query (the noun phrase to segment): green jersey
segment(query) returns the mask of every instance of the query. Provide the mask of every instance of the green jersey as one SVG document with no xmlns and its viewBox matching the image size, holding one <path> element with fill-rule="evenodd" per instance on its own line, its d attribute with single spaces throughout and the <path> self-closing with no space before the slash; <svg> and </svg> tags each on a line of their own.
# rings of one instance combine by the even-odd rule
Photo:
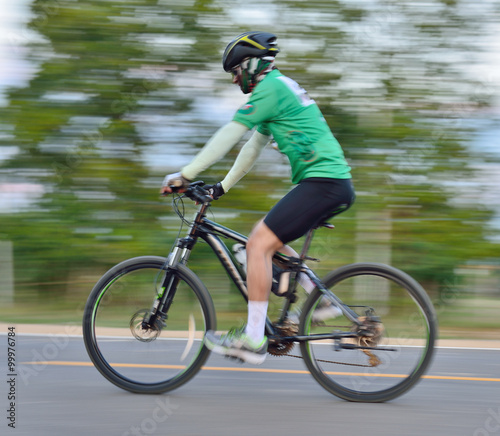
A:
<svg viewBox="0 0 500 436">
<path fill-rule="evenodd" d="M 259 132 L 266 135 L 273 135 L 280 151 L 288 157 L 292 170 L 292 183 L 298 183 L 305 178 L 314 177 L 319 177 L 345 179 L 351 178 L 350 169 L 344 157 L 343 150 L 329 128 L 317 105 L 298 84 L 275 69 L 266 76 L 255 88 L 248 102 L 238 110 L 233 119 L 251 129 L 256 125 Z"/>
</svg>

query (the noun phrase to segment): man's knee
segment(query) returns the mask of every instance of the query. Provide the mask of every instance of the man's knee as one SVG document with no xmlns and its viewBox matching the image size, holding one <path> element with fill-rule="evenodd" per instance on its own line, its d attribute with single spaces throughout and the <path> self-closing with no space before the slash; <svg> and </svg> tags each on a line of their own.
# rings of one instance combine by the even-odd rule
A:
<svg viewBox="0 0 500 436">
<path fill-rule="evenodd" d="M 279 248 L 283 245 L 276 235 L 271 231 L 263 221 L 260 221 L 254 228 L 251 233 L 248 240 L 247 245 L 247 252 L 252 252 L 253 250 L 263 252 L 272 251 L 273 253 Z"/>
<path fill-rule="evenodd" d="M 254 229 L 250 235 L 246 246 L 247 252 L 251 252 L 255 250 L 259 250 L 261 251 L 264 249 L 265 245 L 265 238 L 262 232 L 257 229 Z"/>
</svg>

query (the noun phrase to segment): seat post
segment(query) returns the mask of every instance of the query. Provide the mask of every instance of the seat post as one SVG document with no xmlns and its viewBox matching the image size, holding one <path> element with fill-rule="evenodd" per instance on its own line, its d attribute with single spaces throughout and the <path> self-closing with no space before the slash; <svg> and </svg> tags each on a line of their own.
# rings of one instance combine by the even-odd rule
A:
<svg viewBox="0 0 500 436">
<path fill-rule="evenodd" d="M 309 250 L 312 239 L 314 232 L 315 228 L 311 228 L 306 234 L 306 236 L 304 244 L 301 251 L 300 256 L 301 262 L 302 260 L 303 262 L 307 255 L 308 250 Z"/>
</svg>

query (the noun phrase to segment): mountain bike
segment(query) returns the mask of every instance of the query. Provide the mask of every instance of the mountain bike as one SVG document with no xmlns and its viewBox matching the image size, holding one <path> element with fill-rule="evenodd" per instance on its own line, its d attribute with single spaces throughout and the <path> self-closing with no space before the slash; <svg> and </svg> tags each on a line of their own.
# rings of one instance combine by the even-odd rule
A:
<svg viewBox="0 0 500 436">
<path fill-rule="evenodd" d="M 315 228 L 307 233 L 299 258 L 276 253 L 274 257 L 273 275 L 279 280 L 283 307 L 276 320 L 266 320 L 266 334 L 269 340 L 268 354 L 279 356 L 302 357 L 308 370 L 321 386 L 331 393 L 348 401 L 383 402 L 399 396 L 416 384 L 430 364 L 437 334 L 436 315 L 429 297 L 421 286 L 407 274 L 393 267 L 376 263 L 357 263 L 339 267 L 320 279 L 306 263 L 317 260 L 307 255 Z M 197 275 L 187 266 L 190 255 L 200 239 L 206 242 L 218 259 L 244 299 L 248 300 L 245 271 L 222 238 L 245 246 L 247 237 L 206 217 L 212 199 L 203 188 L 203 182 L 196 182 L 174 200 L 174 208 L 184 223 L 190 224 L 186 236 L 178 238 L 168 257 L 144 256 L 123 261 L 109 270 L 96 284 L 90 294 L 84 311 L 83 326 L 84 341 L 91 360 L 103 376 L 116 386 L 135 393 L 160 393 L 173 390 L 190 380 L 202 367 L 210 353 L 202 342 L 206 330 L 216 330 L 216 314 L 210 293 Z M 299 289 L 297 277 L 301 273 L 305 273 L 316 286 L 302 305 L 298 323 L 291 320 L 292 307 L 297 304 Z M 191 199 L 199 205 L 194 219 L 189 223 L 184 216 L 183 198 Z M 333 304 L 339 309 L 331 319 L 317 320 L 315 315 L 321 308 Z M 300 349 L 300 356 L 291 353 L 297 343 Z"/>
</svg>

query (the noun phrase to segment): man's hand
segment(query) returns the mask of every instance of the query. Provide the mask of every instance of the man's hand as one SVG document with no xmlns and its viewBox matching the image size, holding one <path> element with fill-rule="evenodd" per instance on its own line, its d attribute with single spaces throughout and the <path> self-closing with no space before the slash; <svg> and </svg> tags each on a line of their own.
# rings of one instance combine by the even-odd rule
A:
<svg viewBox="0 0 500 436">
<path fill-rule="evenodd" d="M 179 172 L 170 174 L 164 178 L 160 192 L 163 195 L 167 195 L 173 192 L 172 187 L 175 188 L 175 192 L 184 192 L 188 188 L 191 181 L 182 176 L 183 175 Z"/>
<path fill-rule="evenodd" d="M 218 200 L 221 196 L 225 194 L 224 190 L 220 182 L 217 183 L 213 185 L 205 185 L 203 188 L 207 190 L 214 200 Z"/>
</svg>

